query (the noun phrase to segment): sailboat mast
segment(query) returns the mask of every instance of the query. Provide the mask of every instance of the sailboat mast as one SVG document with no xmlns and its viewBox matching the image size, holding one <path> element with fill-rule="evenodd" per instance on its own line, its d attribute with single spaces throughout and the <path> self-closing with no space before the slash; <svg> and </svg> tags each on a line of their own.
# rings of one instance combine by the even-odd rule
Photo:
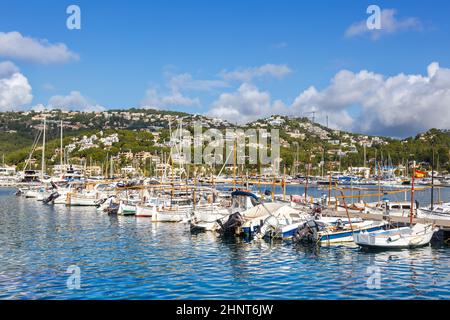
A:
<svg viewBox="0 0 450 320">
<path fill-rule="evenodd" d="M 46 117 L 44 117 L 43 128 L 43 141 L 42 154 L 41 171 L 41 179 L 42 181 L 44 177 L 45 165 L 45 152 L 46 134 Z"/>
<path fill-rule="evenodd" d="M 233 149 L 233 191 L 237 190 L 236 189 L 236 175 L 237 157 L 237 144 L 236 140 L 237 138 L 235 137 Z"/>
<path fill-rule="evenodd" d="M 60 123 L 61 129 L 60 127 L 61 132 L 60 137 L 60 169 L 62 174 L 63 160 L 63 122 L 61 119 Z"/>
<path fill-rule="evenodd" d="M 412 171 L 411 186 L 411 200 L 410 217 L 410 223 L 411 227 L 413 223 L 414 209 L 414 195 L 415 189 L 414 191 L 415 173 L 415 169 L 416 163 L 414 160 L 413 165 Z"/>
<path fill-rule="evenodd" d="M 432 153 L 432 161 L 431 168 L 432 172 L 431 181 L 431 206 L 430 208 L 432 212 L 434 208 L 434 161 L 435 163 L 434 154 L 434 148 L 433 146 Z"/>
</svg>

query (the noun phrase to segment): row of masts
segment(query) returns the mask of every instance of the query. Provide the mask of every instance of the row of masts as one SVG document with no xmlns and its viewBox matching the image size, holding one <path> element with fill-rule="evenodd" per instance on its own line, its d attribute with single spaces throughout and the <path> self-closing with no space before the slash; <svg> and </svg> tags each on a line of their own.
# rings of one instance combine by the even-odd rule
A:
<svg viewBox="0 0 450 320">
<path fill-rule="evenodd" d="M 46 167 L 45 157 L 46 147 L 46 127 L 47 121 L 45 116 L 43 120 L 42 141 L 41 178 L 43 179 Z M 62 168 L 64 164 L 65 150 L 63 144 L 63 120 L 60 120 L 60 146 L 59 150 L 60 158 L 60 167 Z M 114 161 L 112 156 L 107 155 L 107 159 L 105 168 L 107 177 L 114 177 Z M 385 164 L 381 153 L 381 161 L 375 160 L 374 171 L 379 180 L 382 172 L 384 172 Z M 233 151 L 233 180 L 236 181 L 238 168 L 237 161 L 237 148 L 235 140 Z M 166 176 L 166 169 L 170 161 L 171 172 L 173 176 L 174 166 L 174 162 L 171 148 L 169 156 L 164 162 L 164 172 L 162 175 Z M 311 160 L 312 157 L 310 153 L 309 162 L 305 165 L 306 173 L 306 190 L 308 187 L 309 177 L 311 174 L 312 165 Z M 297 145 L 297 150 L 294 161 L 294 167 L 298 170 L 299 158 L 298 142 Z M 325 165 L 324 156 L 324 150 L 322 150 L 321 173 L 322 177 L 324 177 L 324 169 Z M 434 183 L 434 153 L 433 151 L 432 175 L 432 179 Z M 366 147 L 364 144 L 364 167 L 366 167 Z M 183 169 L 180 161 L 180 171 L 187 175 L 188 169 Z M 25 169 L 31 157 L 31 155 L 35 147 L 36 143 L 35 143 L 30 154 L 30 158 L 26 162 Z M 171 125 L 169 121 L 170 136 L 172 134 Z M 331 161 L 329 167 L 329 174 L 331 177 Z M 225 163 L 218 175 L 219 177 L 224 168 Z M 377 159 L 377 149 L 375 149 L 375 159 Z M 226 164 L 231 154 L 228 154 Z M 389 156 L 388 162 L 392 163 Z M 180 123 L 180 133 L 182 128 Z M 150 166 L 152 166 L 152 161 L 150 161 Z M 408 170 L 408 164 L 405 169 Z M 233 183 L 234 189 L 235 187 L 235 183 Z"/>
</svg>

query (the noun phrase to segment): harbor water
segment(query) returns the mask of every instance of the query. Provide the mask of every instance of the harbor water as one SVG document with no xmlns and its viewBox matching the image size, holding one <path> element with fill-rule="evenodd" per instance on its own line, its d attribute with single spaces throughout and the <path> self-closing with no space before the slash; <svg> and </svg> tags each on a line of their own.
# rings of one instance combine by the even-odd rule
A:
<svg viewBox="0 0 450 320">
<path fill-rule="evenodd" d="M 429 246 L 412 250 L 369 252 L 361 251 L 356 245 L 346 245 L 316 248 L 299 246 L 288 242 L 274 241 L 249 242 L 242 239 L 221 239 L 211 233 L 191 234 L 186 224 L 154 224 L 147 218 L 109 216 L 86 207 L 47 206 L 35 200 L 14 196 L 14 189 L 0 189 L 0 299 L 450 299 L 450 247 L 438 239 Z M 73 270 L 79 270 L 79 287 L 69 281 L 74 274 Z M 300 187 L 292 187 L 289 192 L 301 193 Z M 429 194 L 424 192 L 421 201 L 425 202 Z M 316 195 L 326 192 L 312 188 Z"/>
</svg>

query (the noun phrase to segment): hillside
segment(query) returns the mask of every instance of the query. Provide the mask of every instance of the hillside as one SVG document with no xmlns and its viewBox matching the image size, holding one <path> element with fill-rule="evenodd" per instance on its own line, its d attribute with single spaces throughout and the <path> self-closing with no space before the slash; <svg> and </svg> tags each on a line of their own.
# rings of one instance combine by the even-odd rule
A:
<svg viewBox="0 0 450 320">
<path fill-rule="evenodd" d="M 73 162 L 84 160 L 91 164 L 99 164 L 105 162 L 108 157 L 115 156 L 124 164 L 129 163 L 135 153 L 146 152 L 156 156 L 169 151 L 169 124 L 174 129 L 181 120 L 184 128 L 191 129 L 194 123 L 201 123 L 204 128 L 215 128 L 222 130 L 236 126 L 226 121 L 186 113 L 148 109 L 130 109 L 86 113 L 55 110 L 44 112 L 12 112 L 0 113 L 0 155 L 4 154 L 6 163 L 17 165 L 20 169 L 28 157 L 33 142 L 41 129 L 44 115 L 47 121 L 47 140 L 46 161 L 50 165 L 59 163 L 60 121 L 64 123 L 64 144 L 68 158 Z M 408 161 L 415 160 L 428 170 L 432 159 L 432 147 L 435 151 L 435 162 L 440 170 L 449 170 L 450 131 L 433 129 L 419 135 L 402 140 L 376 136 L 369 136 L 331 129 L 312 122 L 306 118 L 290 118 L 283 116 L 273 116 L 258 120 L 241 127 L 245 129 L 249 128 L 280 129 L 281 153 L 287 172 L 294 173 L 304 172 L 306 163 L 313 162 L 315 173 L 322 171 L 321 163 L 325 163 L 325 170 L 364 165 L 364 148 L 366 157 L 366 165 L 373 167 L 376 159 L 386 165 L 406 165 Z M 33 157 L 36 163 L 40 163 L 40 152 L 35 151 Z"/>
</svg>

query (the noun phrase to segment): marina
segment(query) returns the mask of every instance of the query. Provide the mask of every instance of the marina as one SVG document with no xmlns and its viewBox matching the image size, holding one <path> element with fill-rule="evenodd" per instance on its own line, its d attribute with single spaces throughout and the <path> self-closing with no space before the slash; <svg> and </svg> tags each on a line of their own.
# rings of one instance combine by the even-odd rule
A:
<svg viewBox="0 0 450 320">
<path fill-rule="evenodd" d="M 199 318 L 278 317 L 286 310 L 289 317 L 302 316 L 305 310 L 343 314 L 342 304 L 321 308 L 335 300 L 450 300 L 450 72 L 448 3 L 432 0 L 425 3 L 387 0 L 379 4 L 291 1 L 129 1 L 79 1 L 73 4 L 44 1 L 4 0 L 0 15 L 0 300 L 155 300 L 110 309 L 125 314 L 142 304 L 145 314 Z M 319 300 L 320 306 L 310 308 L 310 303 L 295 300 Z"/>
<path fill-rule="evenodd" d="M 449 298 L 450 280 L 447 273 L 450 256 L 447 233 L 450 222 L 445 216 L 438 219 L 415 218 L 415 223 L 428 223 L 438 230 L 431 242 L 414 249 L 408 247 L 398 250 L 367 251 L 355 244 L 365 233 L 369 235 L 392 224 L 408 226 L 410 221 L 408 208 L 406 216 L 386 215 L 386 211 L 369 213 L 358 208 L 353 189 L 332 190 L 330 202 L 325 197 L 329 191 L 319 186 L 308 186 L 309 196 L 305 197 L 306 186 L 302 184 L 274 185 L 253 185 L 249 191 L 231 191 L 240 189 L 237 184 L 218 186 L 176 183 L 142 185 L 122 182 L 102 181 L 93 183 L 75 183 L 83 188 L 72 188 L 59 203 L 54 192 L 65 192 L 53 183 L 46 188 L 41 185 L 33 196 L 21 190 L 25 184 L 0 188 L 1 219 L 0 238 L 6 245 L 0 249 L 5 263 L 0 268 L 0 284 L 4 289 L 0 298 L 37 299 L 220 299 L 235 298 L 238 291 L 241 299 L 353 299 L 361 297 L 379 299 L 420 299 Z M 65 290 L 66 268 L 74 265 L 82 270 L 82 288 L 78 293 Z M 367 267 L 382 267 L 383 288 L 379 290 L 367 289 Z M 322 238 L 298 237 L 306 223 L 321 224 Z M 383 203 L 389 203 L 386 197 L 390 192 L 391 204 L 407 203 L 403 189 L 396 192 L 385 190 Z M 416 200 L 426 206 L 430 197 L 430 188 L 415 192 Z M 245 218 L 239 227 L 226 228 L 235 213 Z M 379 186 L 365 186 L 363 192 L 376 198 Z M 450 197 L 450 189 L 444 188 L 440 191 L 443 198 Z M 16 282 L 17 277 L 25 277 L 30 280 Z M 220 230 L 231 230 L 229 237 Z M 417 275 L 412 281 L 411 272 Z M 318 211 L 319 203 L 325 205 Z M 392 204 L 389 211 L 395 212 Z M 89 191 L 83 191 L 89 185 Z"/>
<path fill-rule="evenodd" d="M 428 246 L 412 250 L 365 252 L 351 244 L 329 247 L 303 246 L 281 241 L 252 242 L 239 238 L 218 238 L 212 233 L 191 234 L 189 225 L 181 223 L 153 223 L 149 218 L 109 215 L 98 212 L 95 207 L 45 206 L 34 200 L 15 196 L 13 189 L 0 189 L 1 216 L 0 239 L 4 245 L 0 249 L 3 262 L 0 267 L 1 298 L 28 299 L 233 299 L 363 299 L 448 299 L 450 286 L 448 267 L 450 260 L 450 249 L 439 239 Z M 81 268 L 81 290 L 66 290 L 67 270 L 72 264 Z M 367 267 L 381 267 L 381 286 L 379 290 L 367 289 Z"/>
</svg>

